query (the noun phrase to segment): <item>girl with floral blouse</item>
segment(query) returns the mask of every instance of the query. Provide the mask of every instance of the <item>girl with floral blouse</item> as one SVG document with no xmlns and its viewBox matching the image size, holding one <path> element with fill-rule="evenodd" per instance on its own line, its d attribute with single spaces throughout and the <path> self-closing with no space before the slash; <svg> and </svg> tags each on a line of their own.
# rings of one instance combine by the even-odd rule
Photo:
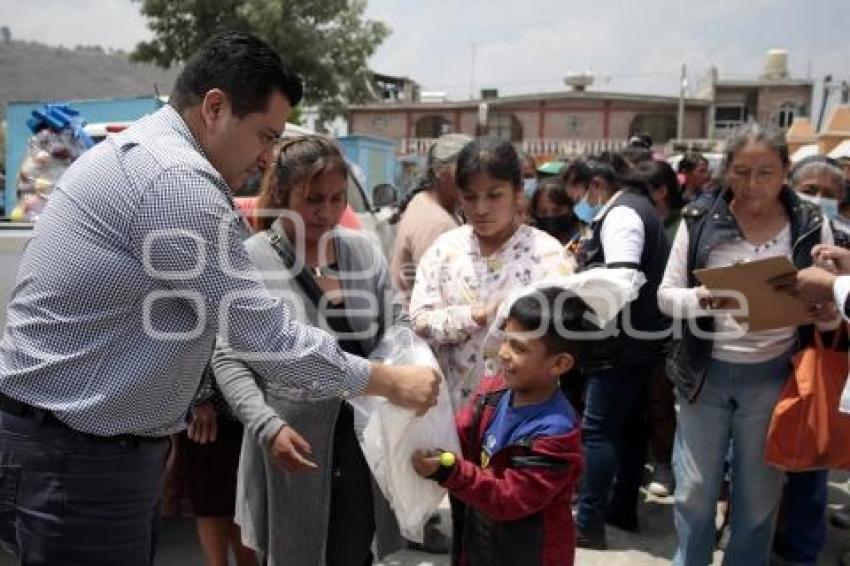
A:
<svg viewBox="0 0 850 566">
<path fill-rule="evenodd" d="M 445 233 L 436 240 L 420 260 L 410 303 L 410 314 L 415 330 L 430 342 L 437 352 L 441 367 L 450 387 L 453 404 L 457 410 L 476 388 L 482 376 L 497 372 L 499 340 L 494 334 L 488 335 L 488 325 L 493 319 L 501 299 L 514 290 L 544 279 L 568 275 L 574 271 L 574 261 L 555 238 L 533 227 L 518 223 L 516 214 L 522 197 L 521 163 L 514 148 L 509 141 L 481 138 L 469 143 L 459 154 L 456 170 L 456 183 L 461 192 L 462 211 L 467 224 Z"/>
</svg>

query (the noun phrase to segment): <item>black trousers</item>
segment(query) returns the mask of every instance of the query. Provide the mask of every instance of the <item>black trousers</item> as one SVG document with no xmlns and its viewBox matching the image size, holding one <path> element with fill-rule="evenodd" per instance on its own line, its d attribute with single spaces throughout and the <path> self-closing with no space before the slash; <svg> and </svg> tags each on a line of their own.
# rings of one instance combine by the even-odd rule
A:
<svg viewBox="0 0 850 566">
<path fill-rule="evenodd" d="M 326 565 L 331 566 L 356 566 L 371 565 L 373 561 L 371 546 L 375 531 L 374 510 L 371 473 L 356 436 L 353 411 L 350 405 L 342 402 L 334 433 L 330 517 L 326 551 Z"/>
<path fill-rule="evenodd" d="M 72 430 L 44 413 L 21 416 L 0 412 L 0 542 L 5 550 L 16 555 L 22 565 L 79 566 L 149 566 L 153 563 L 163 467 L 169 446 L 167 438 L 147 440 L 97 438 Z"/>
</svg>

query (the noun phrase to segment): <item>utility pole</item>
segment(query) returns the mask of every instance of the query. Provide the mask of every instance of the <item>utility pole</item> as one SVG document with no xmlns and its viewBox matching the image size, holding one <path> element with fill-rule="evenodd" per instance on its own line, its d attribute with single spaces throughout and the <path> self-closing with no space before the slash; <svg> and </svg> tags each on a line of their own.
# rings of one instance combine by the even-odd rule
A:
<svg viewBox="0 0 850 566">
<path fill-rule="evenodd" d="M 818 133 L 820 132 L 831 88 L 832 79 L 832 75 L 826 75 L 823 80 L 823 94 L 822 98 L 820 111 L 815 132 Z"/>
<path fill-rule="evenodd" d="M 476 43 L 473 42 L 471 45 L 471 57 L 470 80 L 470 100 L 473 100 L 475 97 L 475 74 L 476 52 Z"/>
<path fill-rule="evenodd" d="M 680 91 L 678 110 L 677 127 L 677 139 L 681 141 L 684 137 L 685 102 L 685 98 L 687 85 L 687 71 L 686 64 L 683 64 L 681 72 Z"/>
</svg>

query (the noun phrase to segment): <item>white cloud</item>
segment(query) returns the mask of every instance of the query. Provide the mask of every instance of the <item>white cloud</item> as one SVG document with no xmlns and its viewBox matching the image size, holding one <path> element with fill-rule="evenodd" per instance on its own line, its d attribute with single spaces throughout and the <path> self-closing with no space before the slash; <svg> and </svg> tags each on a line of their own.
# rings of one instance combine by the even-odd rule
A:
<svg viewBox="0 0 850 566">
<path fill-rule="evenodd" d="M 140 3 L 127 0 L 30 0 L 23 2 L 19 0 L 0 0 L 0 24 L 8 26 L 11 30 L 13 38 L 69 47 L 80 45 L 94 45 L 129 50 L 139 41 L 150 38 L 150 34 L 139 11 Z"/>
<path fill-rule="evenodd" d="M 792 73 L 803 77 L 810 70 L 816 79 L 831 71 L 839 80 L 849 77 L 850 44 L 846 42 L 850 3 L 846 0 L 713 0 L 709 2 L 683 2 L 679 0 L 525 0 L 370 0 L 366 15 L 387 22 L 394 32 L 369 63 L 377 71 L 410 76 L 427 89 L 448 91 L 454 99 L 469 96 L 472 44 L 476 43 L 475 88 L 498 87 L 503 94 L 561 89 L 566 72 L 590 70 L 598 76 L 597 89 L 676 93 L 681 63 L 687 63 L 691 85 L 695 85 L 713 63 L 724 76 L 755 76 L 762 70 L 764 51 L 775 46 L 788 48 Z M 126 49 L 151 36 L 139 11 L 140 3 L 129 0 L 0 0 L 0 25 L 9 25 L 15 38 L 69 46 L 86 43 Z"/>
<path fill-rule="evenodd" d="M 472 42 L 476 43 L 476 90 L 483 86 L 495 86 L 505 93 L 525 92 L 563 88 L 562 78 L 567 71 L 591 70 L 600 78 L 598 88 L 609 90 L 640 90 L 675 94 L 682 62 L 688 65 L 690 82 L 694 87 L 712 63 L 718 66 L 722 75 L 754 76 L 760 74 L 766 49 L 785 46 L 789 51 L 792 74 L 804 76 L 810 64 L 815 78 L 827 71 L 846 73 L 846 61 L 850 59 L 850 46 L 846 42 L 846 22 L 850 20 L 850 4 L 844 0 L 825 0 L 802 3 L 789 0 L 715 0 L 711 2 L 687 3 L 664 0 L 600 0 L 595 3 L 575 0 L 542 0 L 518 3 L 514 0 L 423 1 L 371 0 L 367 13 L 370 17 L 387 21 L 394 33 L 373 57 L 372 66 L 382 71 L 406 75 L 418 80 L 426 89 L 445 90 L 458 99 L 469 95 Z"/>
</svg>

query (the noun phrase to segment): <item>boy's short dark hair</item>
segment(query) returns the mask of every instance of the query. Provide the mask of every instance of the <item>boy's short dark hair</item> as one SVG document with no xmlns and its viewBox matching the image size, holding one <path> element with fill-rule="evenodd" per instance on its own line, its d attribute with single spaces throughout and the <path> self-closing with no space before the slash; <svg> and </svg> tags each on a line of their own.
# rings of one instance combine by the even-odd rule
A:
<svg viewBox="0 0 850 566">
<path fill-rule="evenodd" d="M 215 88 L 221 89 L 229 98 L 234 114 L 240 118 L 252 113 L 263 112 L 267 109 L 270 96 L 275 91 L 280 91 L 287 99 L 291 106 L 296 106 L 303 96 L 303 86 L 299 77 L 283 62 L 278 54 L 265 42 L 250 34 L 232 31 L 215 35 L 189 58 L 175 83 L 169 102 L 176 110 L 182 111 L 199 103 L 208 91 Z"/>
<path fill-rule="evenodd" d="M 594 315 L 593 310 L 576 293 L 561 288 L 549 287 L 517 299 L 511 307 L 508 316 L 508 320 L 513 320 L 530 332 L 543 330 L 542 338 L 549 354 L 568 353 L 578 361 L 584 354 L 589 344 L 588 340 L 577 339 L 569 334 L 598 331 L 598 327 L 589 320 L 587 315 Z"/>
</svg>

